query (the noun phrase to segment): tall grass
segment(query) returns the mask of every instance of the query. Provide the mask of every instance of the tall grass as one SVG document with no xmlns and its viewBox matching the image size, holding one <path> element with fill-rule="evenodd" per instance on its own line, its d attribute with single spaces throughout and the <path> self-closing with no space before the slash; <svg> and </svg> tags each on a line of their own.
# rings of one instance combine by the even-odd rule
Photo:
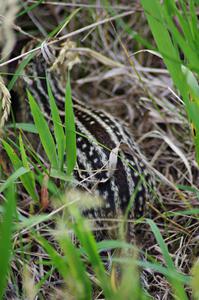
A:
<svg viewBox="0 0 199 300">
<path fill-rule="evenodd" d="M 189 120 L 193 127 L 193 137 L 195 142 L 196 152 L 196 157 L 199 164 L 199 121 L 198 117 L 199 113 L 199 86 L 197 82 L 199 75 L 199 36 L 197 14 L 196 10 L 197 8 L 197 1 L 193 0 L 188 1 L 178 1 L 178 8 L 176 2 L 172 0 L 164 1 L 162 3 L 158 0 L 141 0 L 148 22 L 157 45 L 158 50 L 164 61 L 164 62 L 168 69 L 175 85 L 179 91 L 183 99 Z"/>
<path fill-rule="evenodd" d="M 9 276 L 10 268 L 10 263 L 12 255 L 12 237 L 14 226 L 14 220 L 16 216 L 16 204 L 14 187 L 13 183 L 10 183 L 5 193 L 5 197 L 6 201 L 3 207 L 3 211 L 0 221 L 1 219 L 0 226 L 0 268 L 1 272 L 0 277 L 0 299 L 3 299 L 4 294 Z"/>
</svg>

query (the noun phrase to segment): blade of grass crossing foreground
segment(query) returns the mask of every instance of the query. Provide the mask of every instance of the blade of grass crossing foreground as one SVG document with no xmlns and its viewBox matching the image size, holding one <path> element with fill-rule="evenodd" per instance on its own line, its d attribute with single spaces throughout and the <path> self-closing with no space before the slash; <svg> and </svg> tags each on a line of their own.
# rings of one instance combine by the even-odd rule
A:
<svg viewBox="0 0 199 300">
<path fill-rule="evenodd" d="M 71 93 L 70 78 L 69 72 L 68 74 L 68 78 L 66 86 L 65 103 L 65 122 L 66 142 L 66 146 L 67 166 L 67 175 L 70 176 L 74 169 L 76 162 L 77 151 L 76 148 L 76 136 L 75 119 L 73 109 Z"/>
<path fill-rule="evenodd" d="M 194 2 L 194 0 L 190 0 L 190 14 L 189 18 L 190 26 L 192 33 L 193 38 L 196 44 L 196 49 L 199 49 L 199 37 L 198 24 L 198 20 L 197 16 L 196 9 Z"/>
<path fill-rule="evenodd" d="M 116 300 L 127 299 L 132 299 L 132 294 L 133 296 L 133 300 L 148 300 L 150 299 L 143 290 L 141 286 L 139 273 L 138 268 L 136 264 L 135 257 L 134 253 L 127 252 L 126 254 L 127 260 L 129 257 L 129 263 L 125 265 L 121 265 L 121 273 L 122 275 L 120 280 L 121 282 L 117 289 L 114 299 Z M 125 252 L 122 254 L 125 255 Z"/>
<path fill-rule="evenodd" d="M 196 157 L 198 164 L 199 162 L 199 118 L 198 120 L 199 112 L 199 86 L 197 80 L 194 75 L 189 69 L 184 66 L 182 66 L 182 71 L 185 77 L 186 82 L 189 89 L 190 95 L 190 99 L 191 101 L 189 102 L 188 111 L 189 116 L 192 123 L 193 132 L 194 140 L 196 148 Z"/>
<path fill-rule="evenodd" d="M 16 123 L 14 124 L 9 124 L 5 127 L 9 128 L 13 128 L 20 129 L 23 131 L 29 132 L 32 133 L 36 133 L 34 134 L 38 133 L 38 132 L 34 124 L 28 123 Z"/>
<path fill-rule="evenodd" d="M 186 59 L 189 69 L 199 65 L 198 43 L 192 36 L 191 32 L 194 32 L 194 37 L 197 30 L 195 27 L 195 21 L 190 21 L 192 26 L 191 30 L 188 21 L 190 11 L 187 12 L 186 5 L 182 5 L 183 11 L 183 16 L 177 7 L 174 2 L 169 0 L 165 1 L 161 4 L 159 0 L 141 0 L 148 22 L 159 50 L 163 57 L 165 63 L 177 88 L 179 89 L 186 107 L 186 111 L 196 133 L 194 138 L 196 149 L 196 159 L 199 164 L 199 126 L 198 117 L 199 107 L 196 103 L 197 99 L 192 97 L 190 100 L 189 96 L 191 93 L 191 88 L 183 71 L 182 66 L 185 62 L 180 60 L 178 48 L 180 48 Z M 183 36 L 178 30 L 173 21 L 173 16 L 178 15 L 178 21 L 183 31 Z M 193 3 L 191 7 L 192 11 L 192 14 L 195 14 L 195 7 Z M 181 1 L 181 5 L 185 2 Z M 197 71 L 199 73 L 198 68 Z"/>
<path fill-rule="evenodd" d="M 60 23 L 55 29 L 48 34 L 48 37 L 55 37 L 60 34 L 60 33 L 63 29 L 63 28 L 67 27 L 67 26 L 70 22 L 81 9 L 82 8 L 77 8 L 76 10 L 72 11 L 70 15 L 68 16 L 61 22 Z"/>
<path fill-rule="evenodd" d="M 29 181 L 30 187 L 30 188 L 29 192 L 31 196 L 34 200 L 39 201 L 39 197 L 36 191 L 36 187 L 35 180 L 34 172 L 31 171 L 28 160 L 25 150 L 24 145 L 21 134 L 19 136 L 19 143 L 21 156 L 23 165 L 29 172 L 26 176 L 27 176 Z"/>
<path fill-rule="evenodd" d="M 64 132 L 63 127 L 59 113 L 59 111 L 54 98 L 47 76 L 46 75 L 48 93 L 51 111 L 54 128 L 54 133 L 57 144 L 58 155 L 59 161 L 59 168 L 61 171 L 63 164 L 64 160 L 65 144 L 65 136 Z"/>
<path fill-rule="evenodd" d="M 193 292 L 193 296 L 195 297 L 192 299 L 198 300 L 199 298 L 199 284 L 198 286 L 199 278 L 199 260 L 197 260 L 192 268 L 191 272 L 192 276 L 191 285 Z"/>
<path fill-rule="evenodd" d="M 141 0 L 142 5 L 144 9 L 149 24 L 160 53 L 163 57 L 165 63 L 171 75 L 173 80 L 176 85 L 180 90 L 185 102 L 188 99 L 187 94 L 187 88 L 185 83 L 184 85 L 184 77 L 181 71 L 181 63 L 178 51 L 174 46 L 172 42 L 167 28 L 165 25 L 165 21 L 163 17 L 162 7 L 159 0 L 150 0 L 152 1 L 145 0 Z"/>
<path fill-rule="evenodd" d="M 167 276 L 165 277 L 171 278 L 175 281 L 177 280 L 183 284 L 189 285 L 190 283 L 191 276 L 185 275 L 180 273 L 176 273 L 176 269 L 175 271 L 171 271 L 171 270 L 167 268 L 162 266 L 162 264 L 156 262 L 152 263 L 148 261 L 143 261 L 139 260 L 138 262 L 137 260 L 137 265 L 145 269 L 150 269 L 156 272 L 161 273 L 161 274 Z M 122 262 L 121 258 L 120 261 Z"/>
<path fill-rule="evenodd" d="M 30 12 L 43 2 L 45 1 L 43 0 L 38 0 L 37 2 L 32 4 L 33 5 L 28 6 L 23 10 L 17 14 L 17 17 L 21 16 L 25 14 L 28 14 Z M 23 6 L 26 6 L 23 4 L 22 2 Z"/>
<path fill-rule="evenodd" d="M 28 171 L 26 172 L 28 173 L 20 175 L 20 178 L 23 185 L 26 190 L 31 197 L 36 201 L 38 200 L 38 196 L 35 189 L 35 184 L 31 174 L 29 173 L 31 172 L 29 167 L 29 165 L 27 169 L 27 158 L 25 158 L 25 153 L 23 153 L 23 156 L 24 162 L 19 159 L 17 155 L 13 149 L 6 141 L 2 141 L 3 146 L 12 163 L 13 166 L 16 171 L 22 167 L 26 167 L 24 168 Z M 21 151 L 23 152 L 22 148 Z"/>
<path fill-rule="evenodd" d="M 162 251 L 162 253 L 168 268 L 168 272 L 170 269 L 172 273 L 178 273 L 173 262 L 171 258 L 166 244 L 165 243 L 159 230 L 155 223 L 151 220 L 149 219 L 147 219 L 147 221 L 150 226 L 160 247 Z M 175 296 L 176 299 L 184 300 L 188 300 L 188 298 L 185 291 L 183 286 L 179 280 L 175 280 L 171 279 L 168 275 L 168 278 L 172 286 Z"/>
<path fill-rule="evenodd" d="M 48 254 L 50 259 L 51 259 L 52 264 L 59 272 L 63 277 L 66 281 L 67 279 L 68 271 L 68 267 L 65 260 L 64 259 L 54 248 L 47 240 L 40 235 L 36 234 L 34 234 L 35 239 L 39 242 Z"/>
<path fill-rule="evenodd" d="M 196 150 L 196 159 L 199 165 L 199 118 L 198 120 L 199 112 L 199 105 L 197 103 L 193 102 L 191 102 L 189 106 L 189 114 L 192 122 L 191 122 L 192 124 L 194 139 Z"/>
<path fill-rule="evenodd" d="M 8 85 L 8 90 L 10 91 L 12 89 L 16 82 L 18 78 L 18 77 L 23 75 L 23 71 L 26 66 L 35 55 L 35 53 L 30 53 L 19 65 L 15 73 L 10 81 Z"/>
<path fill-rule="evenodd" d="M 88 257 L 88 259 L 91 264 L 102 289 L 106 299 L 113 299 L 111 298 L 113 295 L 114 291 L 112 290 L 110 281 L 106 273 L 106 271 L 98 253 L 97 249 L 97 245 L 95 239 L 91 230 L 87 222 L 80 214 L 79 210 L 74 206 L 69 206 L 71 207 L 68 207 L 72 216 L 73 216 L 75 221 L 73 225 L 74 231 L 74 232 L 78 238 Z"/>
<path fill-rule="evenodd" d="M 67 259 L 67 262 L 69 266 L 71 280 L 72 278 L 76 287 L 75 291 L 73 291 L 75 299 L 82 300 L 86 299 L 91 300 L 92 298 L 92 290 L 90 281 L 86 273 L 86 269 L 81 259 L 77 248 L 72 244 L 71 239 L 67 236 L 65 235 L 59 239 L 59 242 Z"/>
<path fill-rule="evenodd" d="M 49 127 L 39 107 L 34 98 L 28 90 L 27 93 L 33 118 L 35 123 L 35 125 L 38 131 L 41 142 L 48 158 L 51 164 L 52 168 L 58 169 L 58 161 L 56 152 L 56 148 L 54 140 L 49 128 Z"/>
<path fill-rule="evenodd" d="M 16 205 L 14 189 L 14 185 L 12 183 L 5 194 L 6 200 L 4 207 L 3 219 L 0 225 L 0 300 L 3 299 L 4 292 L 6 287 L 6 282 L 7 282 L 10 265 L 10 261 L 12 250 L 12 241 L 11 243 L 12 237 L 13 221 L 13 217 L 16 212 Z"/>
<path fill-rule="evenodd" d="M 177 8 L 176 9 L 176 14 L 181 17 L 179 19 L 178 17 L 179 23 L 182 19 L 181 26 L 184 32 L 184 36 L 181 35 L 181 34 L 176 27 L 173 21 L 172 17 L 167 9 L 165 3 L 162 7 L 162 11 L 164 20 L 166 20 L 169 32 L 172 32 L 172 36 L 173 40 L 177 43 L 182 50 L 185 56 L 188 60 L 189 61 L 191 57 L 192 62 L 191 60 L 192 65 L 198 65 L 199 63 L 198 56 L 197 54 L 192 47 L 194 48 L 194 43 L 192 38 L 191 33 L 185 18 L 184 19 Z"/>
<path fill-rule="evenodd" d="M 0 193 L 1 193 L 6 189 L 19 178 L 23 175 L 27 173 L 29 171 L 23 167 L 21 167 L 14 172 L 12 174 L 5 182 L 0 185 Z"/>
<path fill-rule="evenodd" d="M 197 25 L 194 22 L 194 17 L 192 20 L 191 11 L 191 3 L 190 6 L 190 15 L 187 10 L 187 9 L 184 8 L 184 4 L 185 4 L 184 0 L 183 1 L 182 5 L 183 7 L 183 14 L 181 14 L 180 10 L 178 10 L 175 3 L 174 2 L 175 7 L 175 11 L 182 29 L 183 29 L 184 35 L 185 36 L 186 36 L 187 41 L 187 45 L 188 43 L 193 50 L 195 47 L 195 39 L 194 34 L 195 28 L 195 24 L 197 29 Z"/>
<path fill-rule="evenodd" d="M 61 256 L 53 247 L 49 242 L 39 235 L 35 235 L 35 237 L 44 248 L 48 254 L 53 264 L 63 277 L 70 292 L 76 300 L 92 299 L 91 292 L 91 284 L 89 279 L 86 273 L 86 269 L 80 257 L 79 250 L 72 243 L 69 237 L 67 237 L 65 231 L 65 235 L 61 233 L 61 238 L 60 236 L 57 238 L 65 256 Z M 75 284 L 75 289 L 74 287 Z"/>
</svg>

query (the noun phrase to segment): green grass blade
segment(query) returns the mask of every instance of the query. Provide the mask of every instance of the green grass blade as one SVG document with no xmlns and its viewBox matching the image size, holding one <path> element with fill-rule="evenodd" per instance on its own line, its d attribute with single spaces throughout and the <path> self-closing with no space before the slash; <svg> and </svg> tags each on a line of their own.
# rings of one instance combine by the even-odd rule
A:
<svg viewBox="0 0 199 300">
<path fill-rule="evenodd" d="M 129 261 L 129 263 L 125 265 L 123 264 L 120 265 L 122 275 L 120 281 L 121 281 L 119 287 L 118 287 L 114 298 L 115 300 L 126 299 L 131 299 L 132 295 L 134 300 L 142 300 L 147 299 L 149 300 L 150 298 L 146 296 L 146 294 L 141 287 L 140 278 L 138 269 L 135 258 L 135 253 L 138 251 L 134 252 L 126 251 L 126 256 Z M 123 255 L 125 255 L 125 252 L 123 252 Z"/>
<path fill-rule="evenodd" d="M 172 260 L 169 253 L 167 246 L 164 241 L 160 232 L 157 226 L 152 220 L 148 219 L 147 218 L 147 222 L 150 226 L 160 247 L 162 251 L 162 253 L 168 268 L 168 270 L 172 270 L 170 271 L 175 274 L 175 273 L 178 274 L 178 273 Z M 184 289 L 183 285 L 178 280 L 171 279 L 168 275 L 168 278 L 171 284 L 176 297 L 176 299 L 187 300 L 188 300 L 188 298 Z M 176 278 L 177 279 L 177 275 Z"/>
<path fill-rule="evenodd" d="M 106 271 L 98 253 L 97 246 L 95 239 L 91 230 L 87 223 L 87 219 L 86 221 L 80 214 L 79 210 L 74 206 L 68 206 L 69 210 L 75 221 L 73 226 L 74 232 L 78 238 L 79 242 L 80 240 L 81 245 L 84 249 L 89 261 L 91 264 L 101 287 L 102 287 L 106 299 L 113 299 L 111 298 L 113 295 L 113 291 L 111 287 L 110 281 L 106 273 Z"/>
<path fill-rule="evenodd" d="M 196 10 L 195 3 L 194 5 L 194 0 L 190 0 L 190 21 L 189 19 L 190 26 L 192 33 L 193 38 L 196 44 L 196 48 L 199 49 L 199 39 L 198 24 L 198 20 Z"/>
<path fill-rule="evenodd" d="M 28 173 L 28 170 L 23 167 L 21 167 L 18 169 L 10 176 L 9 177 L 5 182 L 0 185 L 0 193 L 1 193 L 13 183 L 19 178 L 23 176 L 23 175 Z"/>
<path fill-rule="evenodd" d="M 21 134 L 19 136 L 19 143 L 21 156 L 23 165 L 29 172 L 26 176 L 29 181 L 29 187 L 30 185 L 29 192 L 30 196 L 36 201 L 39 201 L 39 197 L 36 191 L 36 186 L 34 172 L 31 171 L 28 160 L 25 150 Z"/>
<path fill-rule="evenodd" d="M 82 300 L 86 299 L 91 300 L 92 298 L 92 290 L 90 281 L 86 273 L 86 269 L 80 257 L 78 249 L 73 245 L 69 237 L 65 235 L 63 235 L 60 239 L 59 237 L 59 242 L 64 253 L 67 259 L 67 262 L 69 266 L 71 280 L 72 279 L 76 288 L 74 292 L 73 291 L 75 299 Z"/>
<path fill-rule="evenodd" d="M 198 300 L 199 298 L 199 284 L 198 286 L 199 278 L 199 260 L 197 260 L 194 264 L 194 266 L 193 266 L 191 271 L 192 275 L 191 286 L 193 293 L 193 299 Z"/>
<path fill-rule="evenodd" d="M 68 267 L 66 263 L 66 260 L 54 249 L 46 239 L 39 235 L 35 234 L 34 236 L 37 241 L 38 241 L 48 254 L 52 262 L 52 265 L 57 269 L 64 279 L 67 279 L 68 271 Z"/>
<path fill-rule="evenodd" d="M 62 123 L 60 117 L 58 109 L 51 89 L 50 84 L 47 77 L 47 87 L 50 105 L 52 117 L 54 128 L 54 133 L 57 144 L 58 153 L 59 163 L 59 169 L 61 170 L 63 165 L 64 159 L 65 145 L 65 136 Z"/>
<path fill-rule="evenodd" d="M 49 127 L 39 107 L 34 98 L 28 90 L 27 92 L 29 101 L 32 114 L 35 124 L 36 127 L 38 131 L 40 139 L 46 154 L 50 162 L 52 167 L 56 169 L 58 168 L 58 161 L 56 152 L 56 148 L 54 140 L 49 128 Z"/>
<path fill-rule="evenodd" d="M 6 201 L 4 207 L 4 212 L 2 221 L 0 225 L 0 299 L 3 299 L 4 292 L 6 287 L 6 282 L 7 282 L 10 265 L 10 261 L 12 250 L 12 239 L 13 221 L 13 217 L 16 212 L 16 204 L 14 190 L 14 186 L 11 184 L 5 195 L 6 199 Z"/>
<path fill-rule="evenodd" d="M 21 16 L 28 13 L 29 12 L 30 12 L 38 6 L 43 2 L 45 1 L 43 0 L 39 0 L 35 3 L 34 3 L 23 10 L 17 14 L 17 17 Z"/>
<path fill-rule="evenodd" d="M 181 68 L 183 73 L 185 77 L 186 82 L 189 88 L 191 94 L 192 100 L 195 100 L 198 104 L 199 106 L 199 86 L 197 80 L 194 75 L 187 67 L 183 66 Z"/>
<path fill-rule="evenodd" d="M 191 36 L 191 32 L 189 30 L 187 22 L 185 22 L 185 20 L 176 8 L 176 11 L 178 11 L 178 20 L 184 20 L 181 22 L 181 26 L 184 32 L 184 36 L 180 33 L 174 24 L 172 19 L 164 4 L 162 11 L 164 15 L 164 18 L 167 22 L 168 29 L 171 33 L 172 31 L 172 37 L 179 46 L 183 52 L 185 56 L 188 60 L 189 61 L 191 57 L 191 64 L 194 65 L 198 65 L 199 63 L 198 55 L 195 52 L 193 40 Z M 179 17 L 180 15 L 180 19 Z"/>
<path fill-rule="evenodd" d="M 162 274 L 173 279 L 174 281 L 178 281 L 182 283 L 183 284 L 189 285 L 191 280 L 191 276 L 185 275 L 181 273 L 177 273 L 176 270 L 171 270 L 162 266 L 161 264 L 148 262 L 149 261 L 138 261 L 138 266 L 143 267 L 147 269 L 147 268 L 153 270 Z M 183 297 L 182 299 L 184 299 Z"/>
<path fill-rule="evenodd" d="M 150 0 L 152 1 L 145 0 L 141 0 L 142 5 L 144 9 L 149 24 L 152 32 L 160 53 L 163 57 L 165 63 L 171 75 L 173 80 L 176 85 L 180 90 L 183 96 L 184 100 L 188 100 L 187 93 L 186 84 L 184 84 L 184 79 L 183 75 L 181 71 L 181 63 L 178 51 L 173 44 L 166 26 L 165 25 L 165 21 L 163 17 L 162 7 L 159 0 Z"/>
<path fill-rule="evenodd" d="M 66 146 L 67 166 L 67 175 L 70 176 L 76 164 L 77 151 L 76 148 L 76 136 L 75 119 L 73 109 L 71 91 L 70 81 L 70 77 L 68 73 L 68 78 L 66 86 L 65 105 L 65 122 L 66 142 Z"/>
<path fill-rule="evenodd" d="M 20 168 L 22 166 L 22 162 L 18 157 L 13 148 L 4 140 L 2 142 L 4 148 L 12 163 L 12 164 L 16 170 L 17 169 Z"/>
<path fill-rule="evenodd" d="M 176 270 L 173 262 L 168 251 L 168 249 L 165 243 L 157 226 L 152 220 L 148 219 L 147 221 L 151 228 L 161 249 L 166 263 L 169 269 L 170 268 L 172 270 Z"/>
<path fill-rule="evenodd" d="M 189 106 L 189 115 L 191 119 L 193 125 L 194 131 L 194 140 L 196 148 L 196 159 L 199 164 L 199 122 L 198 118 L 199 114 L 199 105 L 195 102 L 191 102 Z"/>
<path fill-rule="evenodd" d="M 8 90 L 10 91 L 13 87 L 19 76 L 22 76 L 23 72 L 23 71 L 26 66 L 31 60 L 35 55 L 35 53 L 30 53 L 19 65 L 15 72 L 15 73 L 10 81 L 8 85 Z"/>
<path fill-rule="evenodd" d="M 48 37 L 54 37 L 55 35 L 57 36 L 59 32 L 60 34 L 60 30 L 62 30 L 62 28 L 65 28 L 75 16 L 80 10 L 82 8 L 78 8 L 76 9 L 73 11 L 72 11 L 70 15 L 66 17 L 63 21 L 59 23 L 59 25 L 48 34 Z"/>
<path fill-rule="evenodd" d="M 199 86 L 197 80 L 194 75 L 189 69 L 184 66 L 182 66 L 182 71 L 185 77 L 185 79 L 190 96 L 191 101 L 189 102 L 188 109 L 188 113 L 193 126 L 194 139 L 196 150 L 196 157 L 198 164 L 199 162 L 199 118 L 198 120 L 199 112 Z"/>
<path fill-rule="evenodd" d="M 33 133 L 37 134 L 38 132 L 34 124 L 28 123 L 16 123 L 14 124 L 9 124 L 5 127 L 8 128 L 13 128 L 20 129 L 27 132 L 32 133 Z"/>
<path fill-rule="evenodd" d="M 187 10 L 184 1 L 180 1 L 182 8 L 182 12 L 178 9 L 173 1 L 169 0 L 165 1 L 161 4 L 159 0 L 141 0 L 141 2 L 148 20 L 152 32 L 160 52 L 175 84 L 181 94 L 186 107 L 187 114 L 194 127 L 195 133 L 194 137 L 196 149 L 196 158 L 199 163 L 199 124 L 198 120 L 199 106 L 199 102 L 198 95 L 195 97 L 196 86 L 197 80 L 191 84 L 187 75 L 190 75 L 190 71 L 185 73 L 182 67 L 184 63 L 180 58 L 178 49 L 180 49 L 186 58 L 185 60 L 190 69 L 199 65 L 198 42 L 194 37 L 196 31 L 194 18 L 195 12 L 195 8 L 192 1 L 191 12 Z M 181 34 L 174 23 L 173 19 L 174 15 L 177 16 L 180 23 L 180 27 L 184 34 Z M 193 22 L 189 16 L 192 12 L 193 18 Z M 190 101 L 190 94 L 193 101 Z M 193 94 L 193 88 L 194 92 L 194 97 Z M 197 70 L 198 74 L 199 70 Z"/>
<path fill-rule="evenodd" d="M 27 171 L 27 173 L 26 174 L 22 174 L 20 177 L 22 183 L 25 188 L 30 196 L 36 201 L 38 200 L 38 196 L 35 190 L 34 185 L 31 180 L 32 180 L 32 175 L 30 175 L 30 171 L 29 167 L 27 168 L 26 168 L 26 164 L 24 165 L 22 161 L 19 159 L 17 155 L 13 149 L 7 142 L 3 140 L 2 142 L 3 146 L 9 157 L 15 170 L 17 170 L 22 167 L 25 167 L 25 168 Z"/>
</svg>

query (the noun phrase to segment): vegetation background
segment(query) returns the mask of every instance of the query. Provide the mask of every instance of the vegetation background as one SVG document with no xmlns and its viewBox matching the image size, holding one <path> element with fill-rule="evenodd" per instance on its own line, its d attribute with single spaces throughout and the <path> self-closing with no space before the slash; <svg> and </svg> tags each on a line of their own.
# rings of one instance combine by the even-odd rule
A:
<svg viewBox="0 0 199 300">
<path fill-rule="evenodd" d="M 198 243 L 199 225 L 198 219 L 199 177 L 198 167 L 199 155 L 199 89 L 198 85 L 199 63 L 198 0 L 164 0 L 119 1 L 90 1 L 72 2 L 24 1 L 10 0 L 0 2 L 0 41 L 1 53 L 0 70 L 1 114 L 0 191 L 1 195 L 0 210 L 0 299 L 191 299 L 199 299 L 199 285 Z M 66 68 L 71 65 L 70 77 L 66 89 L 66 98 L 72 100 L 71 94 L 79 99 L 97 107 L 103 108 L 126 122 L 156 173 L 158 199 L 153 203 L 148 204 L 151 214 L 151 219 L 134 220 L 142 229 L 141 238 L 137 245 L 128 244 L 124 239 L 97 242 L 86 219 L 81 216 L 79 204 L 88 205 L 87 196 L 80 192 L 63 193 L 64 188 L 68 185 L 76 161 L 74 123 L 71 100 L 66 108 L 71 117 L 70 122 L 61 123 L 56 103 L 49 85 L 48 90 L 54 131 L 50 131 L 46 120 L 32 95 L 27 95 L 34 122 L 16 123 L 14 113 L 20 113 L 15 93 L 18 87 L 18 79 L 36 51 L 25 53 L 22 61 L 21 48 L 31 39 L 37 40 L 39 49 L 44 53 L 48 53 L 49 42 L 56 45 L 57 39 L 61 39 L 69 54 Z M 26 132 L 38 135 L 45 155 L 37 154 Z M 67 171 L 63 168 L 64 152 L 67 153 Z M 11 105 L 10 94 L 12 95 L 13 109 Z M 7 121 L 11 109 L 10 121 Z"/>
</svg>

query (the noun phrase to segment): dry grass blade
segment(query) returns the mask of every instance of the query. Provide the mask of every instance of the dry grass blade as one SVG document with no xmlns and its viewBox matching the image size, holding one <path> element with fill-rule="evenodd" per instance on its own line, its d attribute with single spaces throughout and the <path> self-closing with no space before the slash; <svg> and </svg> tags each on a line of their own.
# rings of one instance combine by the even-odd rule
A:
<svg viewBox="0 0 199 300">
<path fill-rule="evenodd" d="M 23 275 L 23 284 L 25 293 L 27 297 L 27 299 L 32 300 L 34 300 L 37 294 L 37 291 L 35 283 L 35 279 L 33 275 L 32 273 L 31 275 L 31 271 L 27 265 L 24 266 Z"/>
<path fill-rule="evenodd" d="M 115 148 L 111 150 L 109 157 L 108 167 L 109 177 L 111 177 L 114 173 L 114 172 L 116 169 L 118 158 L 118 154 L 120 146 L 120 144 L 118 144 Z"/>
<path fill-rule="evenodd" d="M 116 61 L 114 61 L 106 56 L 105 56 L 98 52 L 88 48 L 71 48 L 70 51 L 78 52 L 82 54 L 84 54 L 90 56 L 94 58 L 103 64 L 110 67 L 124 67 L 126 66 Z"/>
<path fill-rule="evenodd" d="M 14 46 L 15 42 L 15 37 L 13 29 L 13 22 L 18 11 L 18 4 L 16 0 L 10 0 L 6 1 L 1 1 L 0 9 L 0 46 L 2 46 L 2 51 L 1 55 L 4 60 L 12 50 Z M 2 15 L 3 17 L 2 19 L 1 17 Z"/>
<path fill-rule="evenodd" d="M 0 98 L 2 105 L 1 103 L 2 109 L 2 113 L 0 121 L 0 128 L 2 128 L 7 120 L 9 116 L 11 105 L 11 97 L 10 93 L 6 87 L 1 76 L 0 77 Z"/>
<path fill-rule="evenodd" d="M 168 146 L 181 158 L 185 165 L 187 169 L 188 170 L 190 183 L 194 182 L 193 181 L 193 179 L 190 165 L 185 155 L 180 148 L 175 145 L 174 143 L 169 137 L 162 133 L 157 131 L 152 131 L 154 132 L 151 132 L 142 136 L 142 138 L 140 140 L 146 139 L 144 138 L 151 136 L 149 137 L 154 137 L 158 138 L 163 139 Z"/>
</svg>

